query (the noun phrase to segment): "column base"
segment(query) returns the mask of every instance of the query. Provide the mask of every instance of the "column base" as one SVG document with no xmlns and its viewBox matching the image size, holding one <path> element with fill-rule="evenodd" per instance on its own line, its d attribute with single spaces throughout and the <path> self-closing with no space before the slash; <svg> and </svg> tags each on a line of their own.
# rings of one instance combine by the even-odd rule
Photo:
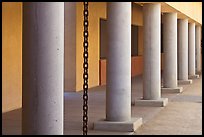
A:
<svg viewBox="0 0 204 137">
<path fill-rule="evenodd" d="M 164 93 L 181 93 L 183 91 L 183 87 L 169 88 L 163 88 L 165 87 L 161 88 L 161 91 Z"/>
<path fill-rule="evenodd" d="M 178 80 L 178 84 L 181 85 L 192 84 L 192 80 Z"/>
<path fill-rule="evenodd" d="M 135 105 L 141 106 L 156 107 L 163 107 L 167 105 L 168 103 L 168 98 L 161 98 L 157 100 L 143 100 L 145 99 L 137 100 L 135 101 Z"/>
<path fill-rule="evenodd" d="M 101 120 L 95 123 L 94 124 L 94 130 L 98 130 L 111 131 L 118 131 L 129 132 L 133 132 L 137 130 L 137 128 L 139 128 L 142 124 L 142 118 L 131 118 L 131 120 L 129 121 L 119 122 L 111 121 Z"/>
<path fill-rule="evenodd" d="M 191 79 L 198 79 L 199 77 L 199 75 L 195 75 L 197 74 L 193 75 L 189 75 L 188 78 Z"/>
</svg>

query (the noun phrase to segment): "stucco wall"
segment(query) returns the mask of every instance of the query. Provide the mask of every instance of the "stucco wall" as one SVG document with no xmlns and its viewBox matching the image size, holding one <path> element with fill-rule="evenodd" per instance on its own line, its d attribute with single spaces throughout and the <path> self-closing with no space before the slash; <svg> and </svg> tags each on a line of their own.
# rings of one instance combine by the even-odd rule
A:
<svg viewBox="0 0 204 137">
<path fill-rule="evenodd" d="M 6 112 L 15 109 L 22 107 L 22 3 L 20 2 L 3 2 L 2 5 L 2 112 Z"/>
<path fill-rule="evenodd" d="M 100 18 L 106 19 L 106 2 L 90 2 L 89 5 L 89 87 L 99 86 L 99 69 L 100 53 L 99 49 L 100 49 L 100 23 Z M 77 19 L 76 32 L 77 32 L 76 37 L 76 91 L 78 91 L 82 90 L 83 80 L 83 52 L 83 44 L 82 46 L 83 40 L 83 3 L 81 3 L 83 2 L 77 3 L 77 14 L 76 21 Z M 133 4 L 132 9 L 132 24 L 140 26 L 142 26 L 143 22 L 142 21 L 142 7 L 136 4 Z M 139 44 L 139 48 L 140 47 L 142 46 L 142 42 L 140 40 Z M 140 53 L 142 48 L 141 48 L 138 49 L 140 49 Z"/>
<path fill-rule="evenodd" d="M 68 3 L 69 2 L 65 3 L 65 18 L 64 35 L 65 39 L 64 40 L 65 45 L 64 46 L 64 83 L 64 90 L 67 91 L 75 91 L 76 89 L 76 2 Z"/>
<path fill-rule="evenodd" d="M 88 48 L 89 53 L 88 58 L 89 56 L 88 64 L 89 62 L 89 72 L 88 70 L 89 76 L 89 87 L 93 87 L 99 85 L 99 42 L 100 44 L 99 37 L 99 22 L 100 22 L 99 18 L 106 18 L 106 2 L 90 2 L 89 5 L 89 50 Z M 76 87 L 76 91 L 79 91 L 83 89 L 82 86 L 83 88 L 83 4 L 84 3 L 81 2 L 77 3 L 77 15 L 76 19 L 77 21 L 76 28 L 77 32 L 76 37 L 76 82 L 77 80 Z"/>
<path fill-rule="evenodd" d="M 191 18 L 202 25 L 202 2 L 164 2 L 167 4 L 179 11 L 184 14 Z"/>
</svg>

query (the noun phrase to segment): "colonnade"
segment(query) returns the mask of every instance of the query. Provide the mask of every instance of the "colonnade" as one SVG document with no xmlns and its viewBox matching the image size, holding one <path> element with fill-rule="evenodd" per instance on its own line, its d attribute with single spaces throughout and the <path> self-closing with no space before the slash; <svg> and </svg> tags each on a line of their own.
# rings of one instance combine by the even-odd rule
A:
<svg viewBox="0 0 204 137">
<path fill-rule="evenodd" d="M 63 134 L 63 88 L 64 34 L 64 3 L 23 3 L 23 89 L 22 134 Z M 201 70 L 201 55 L 200 51 L 201 39 L 201 26 L 195 25 L 195 23 L 189 23 L 187 19 L 177 19 L 177 13 L 163 13 L 163 31 L 164 59 L 163 82 L 163 87 L 161 84 L 161 3 L 145 3 L 143 7 L 144 46 L 144 50 L 143 54 L 144 58 L 143 85 L 143 98 L 140 100 L 135 100 L 135 105 L 152 106 L 158 106 L 162 107 L 167 105 L 169 99 L 161 97 L 161 92 L 181 92 L 183 87 L 178 87 L 179 84 L 188 84 L 192 83 L 191 78 L 198 78 L 198 74 Z M 131 2 L 107 2 L 107 8 L 108 30 L 108 43 L 106 101 L 106 119 L 94 122 L 94 129 L 101 130 L 130 131 L 135 131 L 142 123 L 142 118 L 131 117 Z"/>
</svg>

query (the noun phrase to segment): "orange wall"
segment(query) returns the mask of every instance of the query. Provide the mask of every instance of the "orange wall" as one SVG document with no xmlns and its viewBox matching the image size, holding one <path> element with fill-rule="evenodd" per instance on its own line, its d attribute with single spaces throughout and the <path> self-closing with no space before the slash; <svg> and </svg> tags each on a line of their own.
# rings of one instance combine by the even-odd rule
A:
<svg viewBox="0 0 204 137">
<path fill-rule="evenodd" d="M 202 2 L 165 2 L 165 3 L 174 8 L 178 11 L 184 14 L 190 18 L 197 22 L 201 25 L 202 25 Z"/>
<path fill-rule="evenodd" d="M 90 2 L 89 5 L 89 56 L 89 61 L 88 59 L 89 67 L 89 72 L 88 70 L 89 76 L 89 87 L 99 86 L 100 82 L 100 69 L 99 64 L 100 56 L 99 52 L 100 46 L 100 18 L 106 19 L 106 9 L 107 3 L 105 2 Z M 83 61 L 83 47 L 82 49 L 83 37 L 82 33 L 83 31 L 83 5 L 82 1 L 77 3 L 76 12 L 77 12 L 76 17 L 76 66 L 76 91 L 79 91 L 83 89 L 83 65 L 82 67 Z M 142 26 L 142 7 L 136 4 L 133 4 L 132 13 L 132 24 L 140 26 Z"/>
<path fill-rule="evenodd" d="M 100 20 L 98 19 L 102 18 L 106 18 L 106 2 L 90 2 L 89 5 L 89 38 L 88 36 L 89 44 L 89 49 L 88 47 L 89 55 L 89 60 L 88 58 L 89 67 L 88 71 L 89 75 L 89 79 L 88 84 L 89 84 L 89 88 L 91 87 L 98 86 L 99 84 L 99 58 L 100 60 L 99 53 L 99 44 L 100 42 L 99 37 L 100 31 L 99 33 L 100 24 L 99 26 Z M 77 11 L 76 18 L 76 91 L 81 91 L 83 88 L 83 40 L 83 2 L 77 2 L 76 7 L 76 13 Z"/>
<path fill-rule="evenodd" d="M 132 77 L 135 76 L 139 75 L 143 73 L 143 56 L 134 56 L 136 57 L 131 57 L 131 75 Z"/>
<path fill-rule="evenodd" d="M 139 35 L 138 36 L 138 54 L 139 56 L 143 54 L 143 26 L 139 26 L 138 31 Z"/>
<path fill-rule="evenodd" d="M 2 5 L 2 112 L 6 112 L 15 109 L 22 107 L 22 3 L 20 2 L 3 2 Z"/>
<path fill-rule="evenodd" d="M 99 77 L 99 85 L 103 85 L 106 84 L 106 59 L 102 59 L 100 60 L 99 61 L 99 72 L 100 70 L 99 74 L 100 72 Z"/>
</svg>

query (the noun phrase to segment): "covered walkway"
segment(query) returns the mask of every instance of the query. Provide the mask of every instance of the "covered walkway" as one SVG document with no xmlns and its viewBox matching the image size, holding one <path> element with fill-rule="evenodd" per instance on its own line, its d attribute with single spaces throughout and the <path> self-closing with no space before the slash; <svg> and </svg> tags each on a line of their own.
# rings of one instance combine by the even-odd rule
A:
<svg viewBox="0 0 204 137">
<path fill-rule="evenodd" d="M 181 85 L 185 90 L 181 93 L 162 93 L 162 97 L 165 97 L 169 99 L 169 104 L 165 107 L 152 107 L 132 106 L 132 117 L 143 117 L 143 125 L 137 129 L 135 133 L 131 132 L 114 132 L 94 131 L 92 130 L 94 122 L 102 118 L 106 119 L 105 118 L 105 86 L 96 87 L 89 90 L 89 126 L 90 130 L 89 130 L 88 134 L 132 134 L 136 135 L 145 134 L 153 135 L 160 134 L 178 135 L 191 134 L 202 134 L 202 74 L 199 79 L 193 79 L 193 83 L 189 85 Z M 64 107 L 65 112 L 64 117 L 64 135 L 78 135 L 82 134 L 82 92 L 65 92 L 64 97 Z M 21 109 L 16 110 L 2 114 L 2 134 L 21 134 Z M 139 76 L 132 78 L 132 99 L 139 99 L 142 95 L 142 76 Z"/>
</svg>

